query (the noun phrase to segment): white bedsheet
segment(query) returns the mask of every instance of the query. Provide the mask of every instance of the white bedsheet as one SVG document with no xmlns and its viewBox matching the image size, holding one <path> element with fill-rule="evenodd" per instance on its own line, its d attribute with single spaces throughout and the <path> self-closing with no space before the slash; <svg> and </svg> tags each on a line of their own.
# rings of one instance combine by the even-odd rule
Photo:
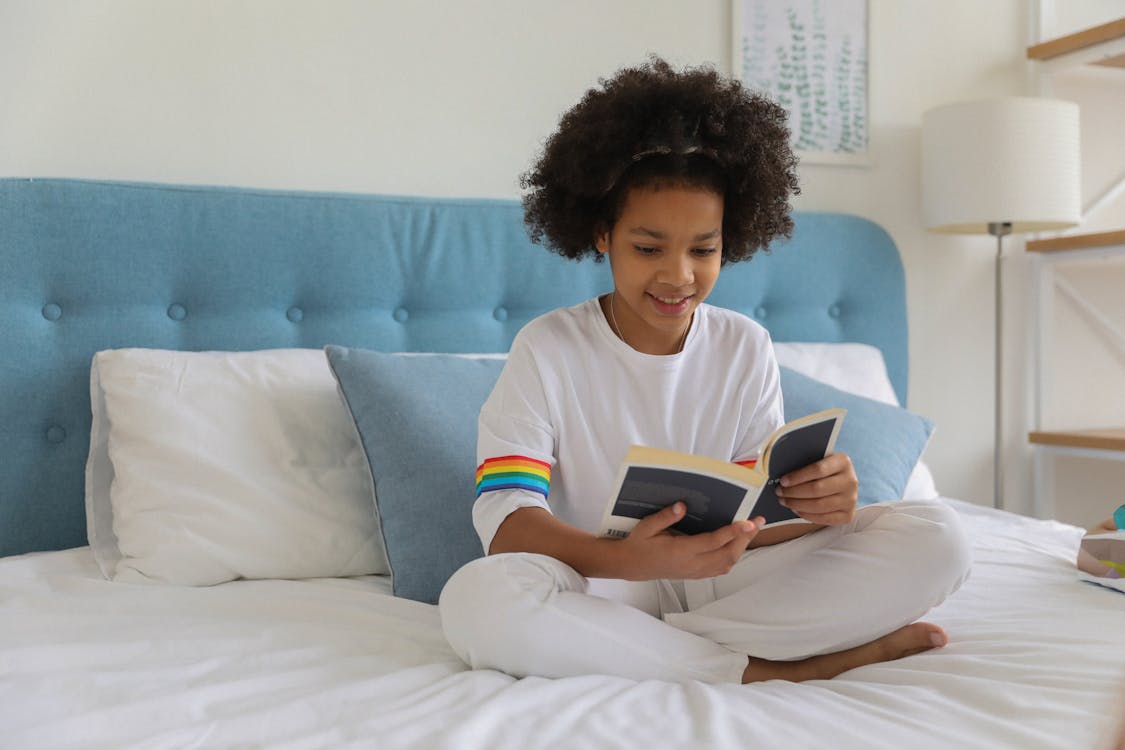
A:
<svg viewBox="0 0 1125 750">
<path fill-rule="evenodd" d="M 977 550 L 973 575 L 962 590 L 928 617 L 947 628 L 952 642 L 945 649 L 851 671 L 831 681 L 797 684 L 774 682 L 748 686 L 641 682 L 598 676 L 562 680 L 514 679 L 498 672 L 469 672 L 444 643 L 436 608 L 388 596 L 387 580 L 237 581 L 209 588 L 133 585 L 103 581 L 88 548 L 0 559 L 0 746 L 7 748 L 369 747 L 378 748 L 878 748 L 1092 748 L 1104 733 L 1125 671 L 1125 594 L 1079 582 L 1072 562 L 1081 530 L 951 501 L 966 518 Z"/>
</svg>

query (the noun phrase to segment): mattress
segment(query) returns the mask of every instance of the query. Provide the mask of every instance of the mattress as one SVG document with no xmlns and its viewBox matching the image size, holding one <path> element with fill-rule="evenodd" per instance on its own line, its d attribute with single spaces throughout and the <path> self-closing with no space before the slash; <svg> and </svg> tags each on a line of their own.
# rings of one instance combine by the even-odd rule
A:
<svg viewBox="0 0 1125 750">
<path fill-rule="evenodd" d="M 963 588 L 926 618 L 945 627 L 952 641 L 943 649 L 854 670 L 831 680 L 797 684 L 774 681 L 747 686 L 633 681 L 603 676 L 551 680 L 469 670 L 445 644 L 436 607 L 390 596 L 389 580 L 378 576 L 343 579 L 238 581 L 202 588 L 116 583 L 103 580 L 88 548 L 0 558 L 0 724 L 5 748 L 362 747 L 395 748 L 823 748 L 1094 748 L 1116 716 L 1125 664 L 1125 595 L 1079 581 L 1072 562 L 1082 530 L 946 499 L 964 517 L 976 550 L 972 575 Z"/>
</svg>

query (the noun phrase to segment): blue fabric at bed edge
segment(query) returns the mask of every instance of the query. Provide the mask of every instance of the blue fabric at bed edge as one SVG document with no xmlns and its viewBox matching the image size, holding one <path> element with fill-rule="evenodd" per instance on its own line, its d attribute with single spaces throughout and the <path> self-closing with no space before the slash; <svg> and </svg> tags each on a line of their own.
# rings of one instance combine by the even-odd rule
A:
<svg viewBox="0 0 1125 750">
<path fill-rule="evenodd" d="M 395 595 L 423 602 L 435 603 L 445 582 L 461 565 L 484 554 L 470 518 L 475 493 L 477 415 L 503 368 L 504 361 L 441 354 L 405 355 L 329 346 L 325 353 L 356 426 L 374 478 L 375 500 L 392 574 Z M 860 480 L 860 504 L 901 498 L 910 472 L 923 451 L 933 427 L 929 421 L 903 409 L 849 394 L 785 368 L 780 368 L 787 421 L 826 408 L 843 407 L 849 411 L 837 442 L 837 450 L 850 455 Z"/>
</svg>

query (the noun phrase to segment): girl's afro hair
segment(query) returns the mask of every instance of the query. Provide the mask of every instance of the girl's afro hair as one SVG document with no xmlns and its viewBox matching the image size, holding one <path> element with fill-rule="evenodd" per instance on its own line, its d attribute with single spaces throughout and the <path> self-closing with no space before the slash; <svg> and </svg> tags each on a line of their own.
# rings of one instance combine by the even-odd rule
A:
<svg viewBox="0 0 1125 750">
<path fill-rule="evenodd" d="M 665 60 L 654 56 L 646 64 L 621 70 L 592 89 L 562 117 L 557 131 L 547 140 L 540 158 L 521 178 L 525 219 L 532 240 L 566 257 L 578 260 L 590 254 L 601 260 L 593 246 L 596 234 L 612 229 L 630 188 L 679 186 L 709 189 L 724 197 L 723 261 L 746 260 L 777 237 L 791 235 L 790 196 L 799 192 L 796 155 L 790 149 L 786 110 L 707 66 L 676 72 Z"/>
</svg>

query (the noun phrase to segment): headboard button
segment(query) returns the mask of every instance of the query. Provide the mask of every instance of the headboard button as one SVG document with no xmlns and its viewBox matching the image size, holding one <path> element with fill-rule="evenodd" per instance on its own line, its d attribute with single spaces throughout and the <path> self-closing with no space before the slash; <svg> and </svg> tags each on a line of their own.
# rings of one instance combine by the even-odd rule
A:
<svg viewBox="0 0 1125 750">
<path fill-rule="evenodd" d="M 50 321 L 56 321 L 60 319 L 62 315 L 62 311 L 59 305 L 53 303 L 49 303 L 44 305 L 41 311 L 44 318 Z"/>
<path fill-rule="evenodd" d="M 63 427 L 56 425 L 51 425 L 46 432 L 46 438 L 48 442 L 56 444 L 62 443 L 66 439 L 67 435 L 66 431 Z"/>
<path fill-rule="evenodd" d="M 171 304 L 167 310 L 167 314 L 170 319 L 177 321 L 181 321 L 186 318 L 187 312 L 183 306 L 179 304 Z"/>
<path fill-rule="evenodd" d="M 400 323 L 405 323 L 409 318 L 409 312 L 404 308 L 400 307 L 395 309 L 393 313 L 393 319 Z"/>
<path fill-rule="evenodd" d="M 765 319 L 767 315 L 767 309 L 763 306 L 757 306 L 753 312 L 754 317 L 759 320 Z"/>
<path fill-rule="evenodd" d="M 295 306 L 288 309 L 286 316 L 289 321 L 295 323 L 300 323 L 303 319 L 303 310 L 300 308 Z"/>
<path fill-rule="evenodd" d="M 494 319 L 500 322 L 504 322 L 508 320 L 509 315 L 507 309 L 503 307 L 498 307 L 494 310 L 493 315 Z"/>
<path fill-rule="evenodd" d="M 832 304 L 828 309 L 828 314 L 831 318 L 836 319 L 840 317 L 841 313 L 841 310 L 838 304 Z"/>
</svg>

